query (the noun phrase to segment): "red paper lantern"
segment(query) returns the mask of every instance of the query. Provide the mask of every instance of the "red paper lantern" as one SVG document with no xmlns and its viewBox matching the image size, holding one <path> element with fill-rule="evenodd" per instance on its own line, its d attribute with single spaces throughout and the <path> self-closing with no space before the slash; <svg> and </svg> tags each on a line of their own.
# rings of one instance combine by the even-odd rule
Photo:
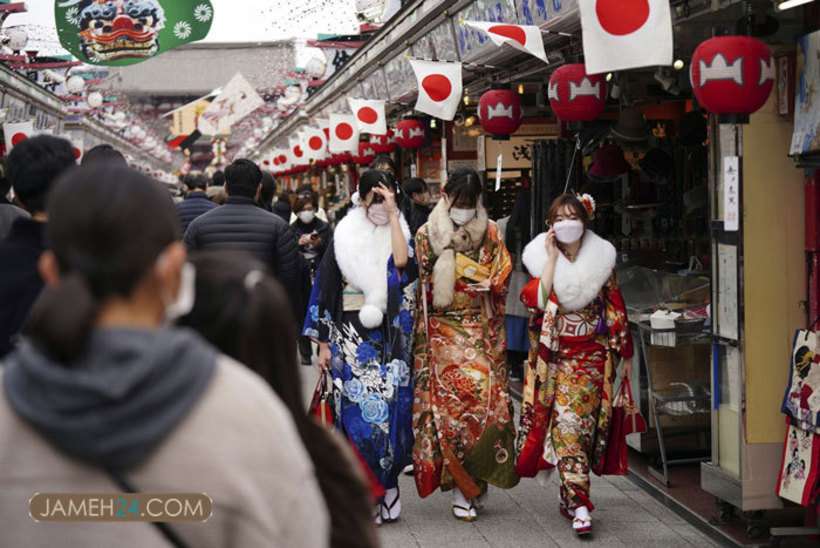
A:
<svg viewBox="0 0 820 548">
<path fill-rule="evenodd" d="M 353 162 L 360 165 L 369 165 L 374 159 L 375 161 L 376 154 L 369 142 L 360 142 L 358 147 L 358 151 L 353 158 Z"/>
<path fill-rule="evenodd" d="M 558 118 L 566 122 L 581 122 L 595 120 L 602 112 L 605 106 L 606 98 L 606 87 L 604 75 L 587 75 L 584 63 L 562 65 L 552 73 L 548 86 L 548 94 L 550 105 Z"/>
<path fill-rule="evenodd" d="M 392 129 L 388 129 L 387 134 L 383 135 L 370 135 L 370 144 L 377 155 L 378 154 L 391 154 L 396 150 L 397 146 L 394 132 Z"/>
<path fill-rule="evenodd" d="M 404 149 L 417 149 L 422 147 L 426 141 L 427 137 L 425 124 L 419 120 L 415 119 L 406 119 L 398 123 L 396 127 L 395 136 L 396 141 L 399 146 Z"/>
<path fill-rule="evenodd" d="M 714 114 L 749 114 L 756 111 L 764 105 L 772 90 L 775 76 L 775 69 L 769 47 L 761 41 L 747 36 L 721 36 L 704 41 L 695 49 L 690 66 L 690 75 L 694 94 L 703 108 Z"/>
<path fill-rule="evenodd" d="M 507 88 L 497 88 L 488 91 L 482 95 L 479 101 L 478 114 L 481 124 L 485 131 L 497 137 L 507 137 L 516 131 L 520 127 L 523 117 L 523 112 L 521 98 L 518 94 Z"/>
</svg>

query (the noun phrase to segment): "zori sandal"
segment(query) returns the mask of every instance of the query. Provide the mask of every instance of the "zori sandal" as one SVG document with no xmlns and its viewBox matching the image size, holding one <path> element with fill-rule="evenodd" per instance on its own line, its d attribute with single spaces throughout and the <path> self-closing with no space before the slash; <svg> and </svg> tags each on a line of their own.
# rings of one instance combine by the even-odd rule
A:
<svg viewBox="0 0 820 548">
<path fill-rule="evenodd" d="M 472 504 L 468 507 L 460 506 L 462 505 L 452 504 L 452 510 L 453 514 L 456 519 L 466 522 L 472 522 L 477 519 L 477 515 L 474 508 Z"/>
<path fill-rule="evenodd" d="M 583 536 L 592 533 L 592 523 L 590 517 L 585 518 L 577 518 L 577 517 L 573 519 L 572 527 L 577 536 Z"/>
</svg>

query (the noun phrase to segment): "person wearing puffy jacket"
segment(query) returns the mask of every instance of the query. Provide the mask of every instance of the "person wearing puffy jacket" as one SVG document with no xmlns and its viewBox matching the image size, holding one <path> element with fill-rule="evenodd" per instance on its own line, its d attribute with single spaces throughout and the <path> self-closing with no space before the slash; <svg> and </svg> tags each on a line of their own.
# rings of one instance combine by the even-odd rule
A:
<svg viewBox="0 0 820 548">
<path fill-rule="evenodd" d="M 206 193 L 207 182 L 207 178 L 202 172 L 190 172 L 184 176 L 184 183 L 186 194 L 184 200 L 176 205 L 177 213 L 179 217 L 182 231 L 184 233 L 192 221 L 207 212 L 219 206 L 209 199 Z"/>
</svg>

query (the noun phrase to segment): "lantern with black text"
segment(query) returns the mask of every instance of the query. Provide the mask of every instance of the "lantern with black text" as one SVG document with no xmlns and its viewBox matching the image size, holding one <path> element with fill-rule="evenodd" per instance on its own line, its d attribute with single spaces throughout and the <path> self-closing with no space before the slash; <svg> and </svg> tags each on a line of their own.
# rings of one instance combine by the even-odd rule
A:
<svg viewBox="0 0 820 548">
<path fill-rule="evenodd" d="M 523 117 L 522 101 L 518 94 L 507 88 L 496 88 L 488 91 L 482 95 L 479 101 L 478 114 L 483 129 L 498 139 L 505 139 L 517 131 L 521 124 Z"/>
<path fill-rule="evenodd" d="M 395 132 L 395 138 L 398 145 L 404 149 L 417 149 L 422 147 L 426 141 L 426 127 L 424 123 L 417 119 L 405 119 L 397 124 Z"/>
<path fill-rule="evenodd" d="M 360 142 L 358 147 L 358 151 L 353 158 L 353 162 L 360 165 L 366 165 L 370 164 L 374 159 L 375 161 L 376 154 L 369 142 Z"/>
<path fill-rule="evenodd" d="M 750 114 L 762 107 L 768 98 L 774 85 L 775 69 L 769 47 L 761 41 L 747 36 L 721 36 L 704 41 L 695 49 L 690 66 L 690 74 L 693 91 L 701 106 L 706 110 L 715 114 Z"/>
<path fill-rule="evenodd" d="M 396 150 L 396 140 L 394 131 L 392 129 L 388 129 L 387 134 L 383 135 L 370 135 L 370 144 L 376 154 L 390 154 Z"/>
<path fill-rule="evenodd" d="M 561 66 L 552 73 L 548 86 L 548 96 L 551 107 L 558 118 L 565 122 L 581 122 L 595 120 L 602 112 L 605 106 L 606 98 L 606 87 L 604 75 L 587 75 L 584 63 L 577 63 Z"/>
</svg>

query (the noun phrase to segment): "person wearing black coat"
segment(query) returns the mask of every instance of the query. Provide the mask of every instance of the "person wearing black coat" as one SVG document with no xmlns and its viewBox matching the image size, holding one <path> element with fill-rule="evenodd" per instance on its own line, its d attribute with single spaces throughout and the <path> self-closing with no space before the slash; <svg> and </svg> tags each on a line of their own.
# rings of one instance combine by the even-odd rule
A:
<svg viewBox="0 0 820 548">
<path fill-rule="evenodd" d="M 238 159 L 225 169 L 226 186 L 228 197 L 224 205 L 216 208 L 195 219 L 188 227 L 183 240 L 189 251 L 216 250 L 246 251 L 263 261 L 286 288 L 294 314 L 298 321 L 303 320 L 307 299 L 304 288 L 308 272 L 307 266 L 299 250 L 296 237 L 290 226 L 278 216 L 258 207 L 257 202 L 261 187 L 262 172 L 256 164 L 246 159 Z"/>
<path fill-rule="evenodd" d="M 176 205 L 177 213 L 180 220 L 181 228 L 183 234 L 185 232 L 192 221 L 203 214 L 219 206 L 208 198 L 206 191 L 207 185 L 207 178 L 202 172 L 191 172 L 185 175 L 184 182 L 186 193 L 185 199 Z"/>
<path fill-rule="evenodd" d="M 415 177 L 410 179 L 402 185 L 403 192 L 406 198 L 408 198 L 403 212 L 410 226 L 411 232 L 414 236 L 420 227 L 427 223 L 429 215 L 432 210 L 429 204 L 430 198 L 429 189 L 427 183 L 421 178 Z"/>
</svg>

